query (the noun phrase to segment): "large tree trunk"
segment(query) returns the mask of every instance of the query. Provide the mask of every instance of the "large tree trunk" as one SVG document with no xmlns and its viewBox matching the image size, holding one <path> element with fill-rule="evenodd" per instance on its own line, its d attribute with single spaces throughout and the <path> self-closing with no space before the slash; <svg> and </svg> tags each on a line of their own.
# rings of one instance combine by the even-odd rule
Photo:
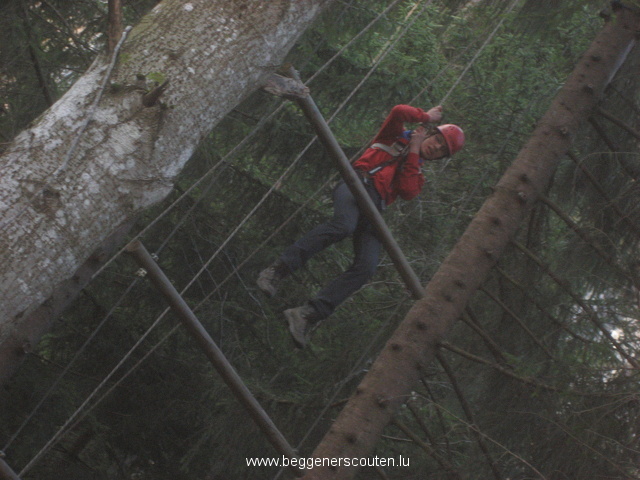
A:
<svg viewBox="0 0 640 480">
<path fill-rule="evenodd" d="M 320 479 L 349 479 L 357 473 L 357 468 L 336 466 L 338 459 L 358 459 L 370 456 L 383 430 L 398 409 L 410 396 L 425 366 L 433 360 L 439 343 L 462 312 L 473 294 L 482 283 L 536 200 L 538 194 L 546 189 L 560 159 L 568 152 L 573 137 L 595 106 L 605 87 L 634 44 L 640 19 L 627 9 L 617 11 L 615 20 L 606 25 L 585 54 L 524 147 L 504 175 L 438 271 L 427 286 L 424 297 L 415 304 L 389 341 L 353 395 L 313 454 L 315 458 L 324 460 L 325 465 L 309 471 L 303 480 Z"/>
<path fill-rule="evenodd" d="M 262 85 L 299 37 L 330 0 L 166 0 L 157 5 L 128 35 L 103 95 L 94 112 L 93 106 L 110 66 L 110 58 L 100 57 L 70 90 L 29 129 L 21 133 L 0 159 L 0 293 L 0 380 L 23 354 L 23 344 L 35 344 L 51 319 L 34 313 L 54 292 L 67 288 L 75 273 L 102 243 L 142 210 L 162 200 L 170 191 L 174 180 L 198 144 L 211 128 L 247 95 Z M 147 75 L 147 85 L 153 80 L 170 81 L 159 103 L 144 107 L 139 75 Z M 24 322 L 35 317 L 41 320 Z"/>
</svg>

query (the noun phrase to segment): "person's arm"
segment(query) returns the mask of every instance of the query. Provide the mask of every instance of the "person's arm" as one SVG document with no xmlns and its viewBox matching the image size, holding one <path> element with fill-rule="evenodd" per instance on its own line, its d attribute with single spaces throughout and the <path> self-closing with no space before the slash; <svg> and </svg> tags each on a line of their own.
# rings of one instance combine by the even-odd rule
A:
<svg viewBox="0 0 640 480">
<path fill-rule="evenodd" d="M 414 130 L 409 143 L 409 151 L 404 163 L 397 172 L 396 176 L 398 195 L 405 200 L 411 200 L 419 194 L 424 184 L 424 177 L 420 170 L 420 146 L 427 136 L 425 127 L 419 126 Z"/>
<path fill-rule="evenodd" d="M 404 123 L 416 123 L 439 122 L 442 116 L 442 106 L 433 107 L 427 112 L 420 108 L 402 104 L 393 107 L 380 129 L 373 142 L 378 143 L 393 144 L 398 136 L 400 136 L 404 130 Z"/>
</svg>

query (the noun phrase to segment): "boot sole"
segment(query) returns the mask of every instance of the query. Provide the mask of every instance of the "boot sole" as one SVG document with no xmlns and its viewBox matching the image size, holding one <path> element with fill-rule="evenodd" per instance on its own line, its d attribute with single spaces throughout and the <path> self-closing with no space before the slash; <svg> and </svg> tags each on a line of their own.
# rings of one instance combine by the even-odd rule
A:
<svg viewBox="0 0 640 480">
<path fill-rule="evenodd" d="M 277 294 L 277 290 L 265 287 L 266 286 L 262 285 L 260 280 L 259 279 L 256 283 L 260 291 L 270 298 L 274 298 Z"/>
<path fill-rule="evenodd" d="M 303 343 L 297 338 L 291 325 L 294 324 L 296 319 L 288 310 L 283 311 L 287 323 L 287 327 L 293 342 L 295 346 L 299 349 L 304 349 L 306 345 L 306 338 Z"/>
</svg>

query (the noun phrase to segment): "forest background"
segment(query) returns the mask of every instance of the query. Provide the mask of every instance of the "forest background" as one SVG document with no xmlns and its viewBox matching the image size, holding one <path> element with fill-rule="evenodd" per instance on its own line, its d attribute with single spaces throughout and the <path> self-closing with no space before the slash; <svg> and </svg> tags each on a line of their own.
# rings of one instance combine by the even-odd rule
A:
<svg viewBox="0 0 640 480">
<path fill-rule="evenodd" d="M 358 478 L 508 479 L 623 479 L 640 477 L 638 372 L 624 355 L 638 358 L 638 228 L 640 224 L 637 138 L 601 115 L 587 123 L 571 154 L 561 163 L 551 187 L 443 346 L 441 360 L 427 368 L 421 383 L 379 443 L 376 456 L 410 458 L 410 466 L 362 470 Z M 351 262 L 348 241 L 319 256 L 271 301 L 255 288 L 254 277 L 291 241 L 331 213 L 331 190 L 338 180 L 334 166 L 296 105 L 260 91 L 248 98 L 215 128 L 184 169 L 170 197 L 138 219 L 134 231 L 148 248 L 183 295 L 260 402 L 302 457 L 309 455 L 413 301 L 386 256 L 375 278 L 316 331 L 309 350 L 294 350 L 280 318 L 282 310 L 298 304 Z M 416 201 L 393 204 L 384 217 L 423 283 L 433 274 L 531 132 L 579 58 L 603 24 L 608 1 L 564 1 L 392 2 L 354 1 L 334 2 L 296 45 L 287 59 L 298 69 L 348 156 L 354 156 L 366 145 L 393 104 L 407 103 L 426 108 L 443 103 L 446 121 L 463 125 L 469 141 L 455 160 L 424 166 L 428 185 Z M 124 254 L 114 257 L 64 314 L 0 393 L 0 447 L 17 472 L 42 453 L 23 479 L 163 479 L 274 478 L 288 475 L 273 467 L 247 467 L 245 458 L 276 455 L 199 351 L 177 324 L 150 283 L 138 276 L 135 262 Z M 104 46 L 107 21 L 105 1 L 9 0 L 0 9 L 0 141 L 6 144 L 69 88 Z M 601 109 L 638 131 L 637 48 L 608 88 Z M 156 1 L 123 1 L 126 24 L 135 24 Z"/>
</svg>

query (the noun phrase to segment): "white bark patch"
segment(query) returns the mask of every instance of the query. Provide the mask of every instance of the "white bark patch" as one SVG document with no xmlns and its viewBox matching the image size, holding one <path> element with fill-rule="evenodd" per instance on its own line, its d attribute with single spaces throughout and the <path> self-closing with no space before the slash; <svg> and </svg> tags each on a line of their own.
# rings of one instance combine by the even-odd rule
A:
<svg viewBox="0 0 640 480">
<path fill-rule="evenodd" d="M 127 87 L 135 83 L 137 73 L 159 72 L 171 82 L 161 100 L 171 108 L 161 112 L 160 108 L 142 108 L 140 91 L 126 90 L 120 94 L 107 91 L 89 126 L 78 140 L 77 133 L 86 120 L 106 70 L 104 59 L 97 61 L 87 72 L 31 129 L 20 134 L 0 158 L 0 220 L 4 226 L 0 240 L 0 291 L 3 295 L 0 311 L 0 345 L 11 332 L 20 314 L 28 313 L 51 295 L 54 287 L 70 277 L 107 235 L 139 211 L 162 200 L 172 189 L 171 181 L 178 175 L 200 141 L 239 101 L 257 88 L 268 71 L 266 65 L 280 63 L 293 43 L 315 16 L 325 0 L 294 0 L 235 2 L 224 0 L 179 0 L 159 3 L 125 42 L 116 71 L 110 81 Z M 76 138 L 79 143 L 66 168 L 54 179 L 51 174 L 59 168 Z"/>
<path fill-rule="evenodd" d="M 44 147 L 45 152 L 57 150 L 62 144 L 64 140 L 60 139 L 55 138 L 45 144 Z"/>
<path fill-rule="evenodd" d="M 95 121 L 109 125 L 113 125 L 117 124 L 120 120 L 115 109 L 102 109 L 95 113 L 94 118 Z"/>
<path fill-rule="evenodd" d="M 138 127 L 134 124 L 123 124 L 116 127 L 111 138 L 113 143 L 111 146 L 113 152 L 117 158 L 125 159 L 127 155 L 133 154 L 138 149 L 137 140 L 141 139 L 142 133 Z"/>
<path fill-rule="evenodd" d="M 16 282 L 20 291 L 28 295 L 30 292 L 28 283 L 23 279 L 19 278 L 18 278 Z"/>
<path fill-rule="evenodd" d="M 56 128 L 56 124 L 60 122 L 71 131 L 76 131 L 84 117 L 86 107 L 88 106 L 86 100 L 95 90 L 96 85 L 98 85 L 104 73 L 104 68 L 91 68 L 88 72 L 75 83 L 69 92 L 74 92 L 68 97 L 73 101 L 65 102 L 56 102 L 49 110 L 42 120 L 32 131 L 37 138 L 46 138 L 50 136 L 50 131 Z"/>
</svg>

